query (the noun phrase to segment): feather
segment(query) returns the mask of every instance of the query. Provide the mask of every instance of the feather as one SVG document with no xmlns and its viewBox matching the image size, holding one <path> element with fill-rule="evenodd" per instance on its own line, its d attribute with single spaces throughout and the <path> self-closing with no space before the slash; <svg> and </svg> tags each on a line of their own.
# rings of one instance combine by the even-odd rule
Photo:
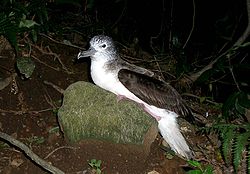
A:
<svg viewBox="0 0 250 174">
<path fill-rule="evenodd" d="M 194 119 L 189 108 L 188 108 L 178 92 L 170 85 L 164 81 L 159 80 L 155 78 L 126 69 L 121 69 L 118 73 L 118 77 L 121 83 L 130 91 L 139 98 L 147 103 L 147 104 L 156 106 L 156 107 L 169 110 L 175 112 L 179 115 L 189 117 L 190 117 L 192 121 Z"/>
</svg>

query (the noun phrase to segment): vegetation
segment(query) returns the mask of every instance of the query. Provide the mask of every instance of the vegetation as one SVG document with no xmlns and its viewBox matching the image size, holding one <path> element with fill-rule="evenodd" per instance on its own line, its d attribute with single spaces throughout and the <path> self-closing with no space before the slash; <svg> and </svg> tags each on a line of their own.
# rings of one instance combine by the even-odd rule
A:
<svg viewBox="0 0 250 174">
<path fill-rule="evenodd" d="M 96 174 L 101 174 L 102 173 L 101 169 L 101 165 L 102 161 L 101 160 L 91 159 L 89 163 L 88 163 L 90 167 L 94 170 Z"/>
<path fill-rule="evenodd" d="M 213 169 L 211 165 L 206 166 L 202 166 L 199 162 L 191 160 L 189 161 L 188 162 L 188 163 L 190 166 L 195 168 L 195 169 L 188 171 L 187 174 L 213 174 Z"/>
<path fill-rule="evenodd" d="M 140 35 L 141 30 L 132 27 L 134 23 L 140 23 L 139 17 L 133 20 L 128 12 L 134 4 L 131 5 L 128 0 L 108 1 L 106 6 L 101 7 L 101 2 L 92 0 L 83 5 L 81 1 L 69 1 L 57 0 L 53 3 L 43 0 L 34 0 L 30 2 L 14 0 L 3 0 L 0 9 L 0 35 L 4 36 L 10 43 L 16 51 L 17 65 L 18 70 L 26 78 L 31 77 L 35 67 L 30 56 L 31 55 L 20 55 L 20 50 L 19 43 L 25 43 L 21 49 L 30 50 L 30 43 L 38 41 L 38 35 L 51 32 L 55 32 L 59 38 L 65 33 L 69 33 L 73 32 L 83 34 L 87 37 L 94 34 L 105 33 L 123 41 L 135 52 L 137 56 L 141 54 L 140 49 L 140 43 L 136 42 L 138 38 L 145 42 L 148 41 L 146 46 L 142 44 L 153 56 L 152 60 L 138 60 L 142 65 L 152 67 L 152 69 L 156 69 L 163 78 L 177 79 L 182 89 L 186 86 L 194 86 L 200 90 L 199 97 L 209 98 L 215 103 L 223 103 L 220 114 L 212 118 L 213 122 L 211 126 L 202 129 L 202 133 L 218 133 L 221 141 L 221 150 L 224 160 L 228 166 L 233 165 L 236 173 L 245 157 L 248 168 L 248 173 L 250 173 L 250 160 L 249 156 L 250 150 L 250 94 L 249 85 L 250 83 L 248 75 L 250 71 L 249 53 L 250 15 L 250 0 L 239 1 L 234 17 L 227 12 L 213 22 L 215 23 L 214 35 L 209 36 L 215 38 L 209 43 L 204 43 L 205 47 L 194 49 L 198 42 L 198 38 L 209 33 L 204 33 L 200 35 L 196 33 L 195 29 L 200 27 L 195 21 L 199 14 L 195 13 L 201 8 L 193 1 L 192 7 L 193 11 L 191 16 L 193 19 L 188 26 L 191 26 L 189 31 L 185 30 L 178 26 L 181 22 L 174 18 L 173 1 L 169 1 L 168 7 L 162 0 L 161 18 L 158 27 L 153 27 L 160 31 L 156 34 L 151 33 L 150 37 L 147 37 L 148 29 L 141 38 Z M 48 15 L 53 14 L 53 7 L 68 4 L 80 9 L 74 17 L 78 17 L 82 20 L 80 28 L 77 24 L 71 26 L 61 27 L 61 23 L 56 23 L 55 18 L 50 19 Z M 192 161 L 188 163 L 197 169 L 188 173 L 211 173 L 211 166 L 203 168 L 200 163 Z M 97 173 L 101 173 L 101 161 L 93 159 L 88 164 L 95 169 Z M 108 6 L 112 10 L 117 18 L 113 17 L 106 17 L 111 14 L 107 11 Z M 31 143 L 41 143 L 39 138 L 31 141 Z M 230 1 L 226 7 L 236 5 Z M 171 76 L 166 70 L 171 69 Z M 102 15 L 96 16 L 98 10 Z M 189 87 L 188 92 L 194 92 Z M 168 8 L 169 13 L 168 15 L 165 8 Z M 196 39 L 191 40 L 197 34 Z M 170 67 L 167 65 L 173 62 Z M 128 38 L 125 42 L 123 38 Z M 245 11 L 242 12 L 243 6 Z M 174 22 L 179 24 L 174 25 Z M 120 10 L 113 10 L 116 8 Z"/>
<path fill-rule="evenodd" d="M 47 10 L 45 6 L 45 1 L 33 0 L 35 1 L 28 2 L 24 2 L 8 0 L 3 0 L 1 7 L 0 18 L 0 35 L 2 35 L 6 37 L 9 41 L 16 51 L 18 51 L 18 40 L 17 42 L 18 36 L 19 36 L 26 34 L 30 34 L 35 42 L 37 39 L 37 32 L 39 31 L 38 27 L 45 28 L 46 26 L 46 22 L 48 21 Z"/>
</svg>

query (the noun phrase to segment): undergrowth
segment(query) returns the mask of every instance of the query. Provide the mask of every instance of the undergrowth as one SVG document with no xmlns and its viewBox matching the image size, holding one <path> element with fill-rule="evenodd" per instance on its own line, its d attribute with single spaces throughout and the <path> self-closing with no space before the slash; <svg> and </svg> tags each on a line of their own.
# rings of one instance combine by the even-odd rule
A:
<svg viewBox="0 0 250 174">
<path fill-rule="evenodd" d="M 250 148 L 249 143 L 250 145 L 250 124 L 248 120 L 249 115 L 250 101 L 250 95 L 241 91 L 242 92 L 237 92 L 231 95 L 228 99 L 224 104 L 222 109 L 222 113 L 223 119 L 221 119 L 210 127 L 205 128 L 204 127 L 202 131 L 206 133 L 217 133 L 221 141 L 221 151 L 224 158 L 225 163 L 229 166 L 229 165 L 233 165 L 235 172 L 237 173 L 241 165 L 246 165 L 248 173 L 250 173 L 250 160 L 249 156 Z M 244 164 L 244 157 L 246 160 L 246 164 Z"/>
<path fill-rule="evenodd" d="M 42 29 L 46 29 L 46 24 L 48 20 L 47 11 L 45 4 L 46 2 L 43 0 L 34 0 L 30 2 L 17 1 L 9 0 L 4 0 L 1 2 L 0 13 L 0 35 L 3 35 L 10 43 L 17 53 L 18 49 L 18 43 L 17 45 L 18 36 L 23 37 L 25 32 L 25 35 L 30 35 L 32 40 L 35 41 L 37 40 L 37 35 L 38 31 Z"/>
</svg>

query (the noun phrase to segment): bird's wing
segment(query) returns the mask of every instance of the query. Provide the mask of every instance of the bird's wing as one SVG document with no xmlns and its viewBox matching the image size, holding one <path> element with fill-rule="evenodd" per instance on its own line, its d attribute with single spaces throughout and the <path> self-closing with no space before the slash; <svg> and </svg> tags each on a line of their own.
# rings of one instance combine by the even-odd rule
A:
<svg viewBox="0 0 250 174">
<path fill-rule="evenodd" d="M 167 83 L 163 81 L 154 78 L 147 75 L 126 69 L 121 69 L 118 74 L 118 77 L 122 84 L 135 95 L 142 100 L 151 105 L 153 105 L 157 107 L 162 108 L 175 112 L 180 115 L 183 116 L 190 116 L 191 112 L 187 106 L 186 107 L 185 103 L 178 92 L 171 86 Z"/>
</svg>

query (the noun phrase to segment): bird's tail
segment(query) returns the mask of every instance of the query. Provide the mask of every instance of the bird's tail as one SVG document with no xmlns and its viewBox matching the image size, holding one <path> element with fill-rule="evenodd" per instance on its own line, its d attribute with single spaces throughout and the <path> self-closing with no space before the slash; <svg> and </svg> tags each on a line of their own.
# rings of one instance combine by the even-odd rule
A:
<svg viewBox="0 0 250 174">
<path fill-rule="evenodd" d="M 181 133 L 176 119 L 177 117 L 178 116 L 174 113 L 171 113 L 165 117 L 161 118 L 158 122 L 158 127 L 162 136 L 167 142 L 170 146 L 172 150 L 184 157 L 188 159 L 190 159 L 193 157 L 193 153 L 190 149 L 185 139 Z"/>
</svg>

